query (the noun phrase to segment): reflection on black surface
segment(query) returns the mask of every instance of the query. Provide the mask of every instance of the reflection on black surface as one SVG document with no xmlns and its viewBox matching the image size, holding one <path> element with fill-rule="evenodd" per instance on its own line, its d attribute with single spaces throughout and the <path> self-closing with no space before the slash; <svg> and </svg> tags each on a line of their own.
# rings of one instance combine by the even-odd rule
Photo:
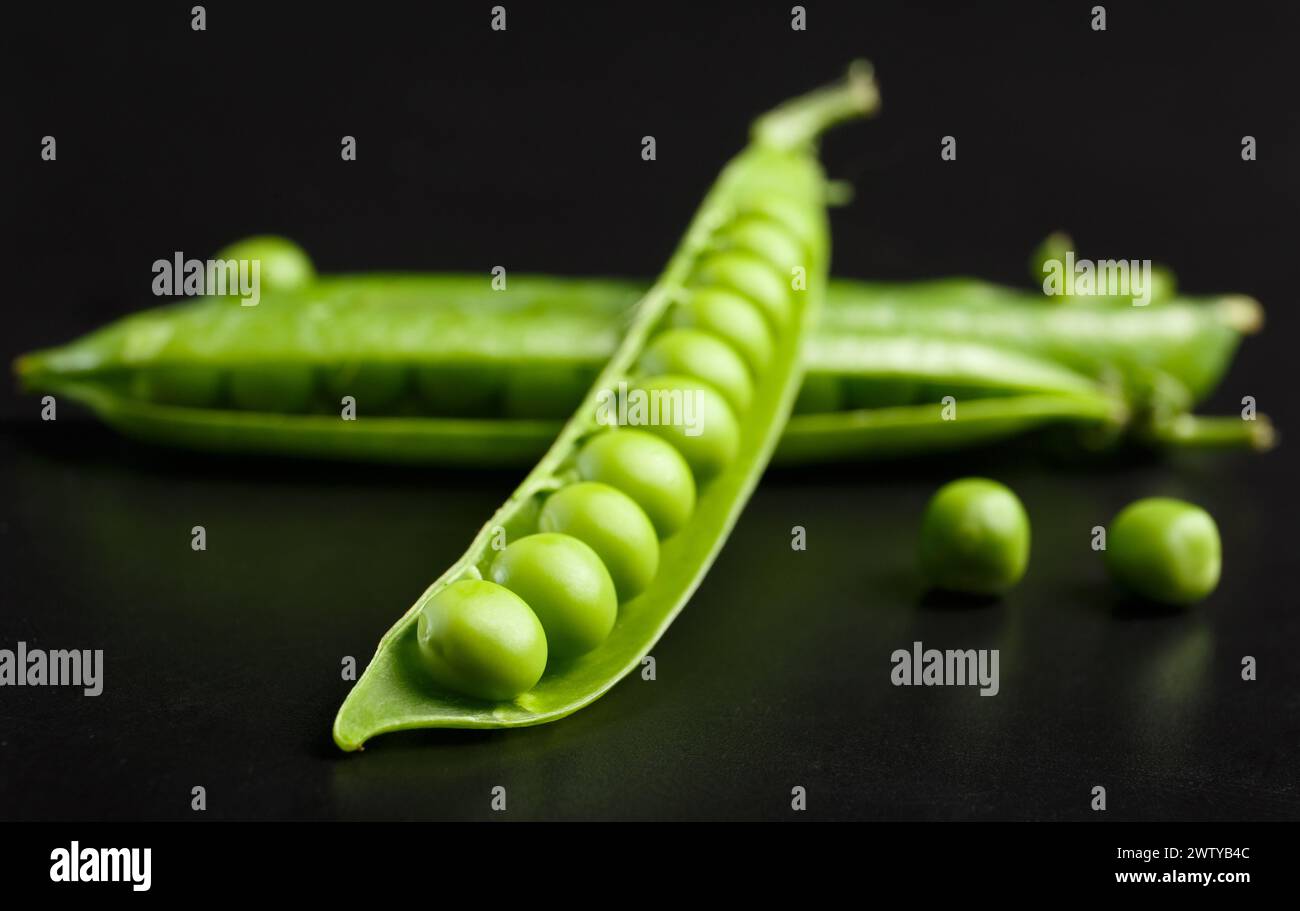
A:
<svg viewBox="0 0 1300 911">
<path fill-rule="evenodd" d="M 1294 610 L 1256 586 L 1290 559 L 1284 536 L 1271 534 L 1257 489 L 1281 468 L 1266 460 L 1242 474 L 1192 465 L 1114 465 L 1081 474 L 1062 473 L 1032 458 L 999 461 L 989 456 L 768 474 L 710 575 L 655 651 L 658 679 L 627 678 L 597 703 L 558 723 L 514 731 L 428 731 L 379 736 L 360 754 L 342 754 L 330 742 L 330 724 L 350 684 L 339 677 L 344 655 L 366 662 L 383 632 L 464 545 L 516 482 L 513 476 L 179 457 L 71 426 L 2 436 L 6 636 L 36 645 L 105 648 L 105 694 L 95 701 L 28 687 L 7 694 L 6 774 L 0 781 L 0 807 L 8 817 L 189 817 L 189 788 L 207 786 L 211 817 L 311 816 L 489 819 L 492 787 L 507 787 L 509 818 L 785 817 L 792 785 L 807 787 L 812 816 L 883 818 L 1086 818 L 1089 788 L 1107 785 L 1113 817 L 1293 815 L 1300 810 L 1279 751 L 1289 745 L 1256 700 L 1296 684 L 1287 649 L 1300 633 Z M 1226 545 L 1224 586 L 1203 606 L 1168 616 L 1126 614 L 1090 544 L 1090 530 L 1138 495 L 1187 495 L 1218 516 Z M 1033 522 L 1033 554 L 1023 583 L 990 604 L 962 606 L 927 595 L 916 573 L 916 533 L 926 499 L 946 480 L 977 472 L 1010 484 L 1023 499 Z M 893 687 L 889 654 L 916 641 L 933 648 L 999 648 L 1000 693 L 984 698 L 975 687 Z M 1248 653 L 1270 670 L 1256 685 L 1240 682 L 1238 661 Z M 188 549 L 194 524 L 208 528 L 208 551 Z M 789 549 L 793 525 L 807 528 L 808 551 Z M 82 784 L 69 801 L 69 775 Z"/>
</svg>

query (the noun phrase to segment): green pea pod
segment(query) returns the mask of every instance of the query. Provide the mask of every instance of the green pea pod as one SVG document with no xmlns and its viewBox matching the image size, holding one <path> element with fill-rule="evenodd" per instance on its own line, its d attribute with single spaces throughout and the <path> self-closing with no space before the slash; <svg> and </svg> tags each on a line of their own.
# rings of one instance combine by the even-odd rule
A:
<svg viewBox="0 0 1300 911">
<path fill-rule="evenodd" d="M 17 370 L 28 387 L 80 399 L 111 424 L 134 437 L 204 450 L 446 465 L 521 465 L 538 458 L 558 432 L 556 407 L 573 408 L 583 392 L 575 387 L 607 360 L 642 286 L 634 282 L 513 275 L 504 290 L 494 290 L 485 277 L 462 275 L 361 275 L 327 277 L 291 292 L 265 293 L 258 308 L 240 308 L 220 299 L 170 305 L 128 317 L 66 346 L 22 357 Z M 1152 411 L 1165 426 L 1212 389 L 1226 369 L 1243 333 L 1259 327 L 1260 307 L 1244 296 L 1173 302 L 1161 308 L 1044 308 L 1029 294 L 968 278 L 906 283 L 831 282 L 821 323 L 805 350 L 806 380 L 789 429 L 802 442 L 777 450 L 784 463 L 804 458 L 817 432 L 837 441 L 826 450 L 853 457 L 842 440 L 860 440 L 862 457 L 895 451 L 893 445 L 872 446 L 873 420 L 857 415 L 862 408 L 926 404 L 950 393 L 960 400 L 1083 391 L 1089 382 L 1120 389 L 1132 412 Z M 223 391 L 230 377 L 268 364 L 316 372 L 333 395 L 312 397 L 317 413 L 268 413 L 234 407 Z M 1183 433 L 1150 431 L 1142 435 L 1164 445 L 1248 445 L 1267 449 L 1268 423 L 1180 423 Z M 944 441 L 978 443 L 998 438 L 995 428 L 1021 426 L 977 418 L 1006 409 L 1004 401 L 991 411 L 963 409 L 961 433 L 949 431 Z M 1033 423 L 1077 420 L 1075 409 L 1044 410 L 1040 400 L 1024 410 Z M 340 394 L 357 392 L 361 421 L 339 420 Z"/>
<path fill-rule="evenodd" d="M 868 69 L 855 65 L 847 82 L 789 103 L 756 122 L 750 146 L 723 169 L 661 277 L 637 304 L 629 327 L 591 390 L 542 459 L 454 565 L 436 581 L 384 637 L 375 656 L 341 707 L 334 725 L 334 740 L 344 750 L 353 750 L 378 733 L 424 727 L 492 728 L 539 724 L 562 718 L 595 700 L 634 668 L 684 605 L 718 552 L 769 458 L 800 386 L 799 348 L 814 322 L 827 281 L 828 242 L 824 211 L 826 181 L 816 161 L 812 140 L 827 126 L 874 109 L 877 95 Z M 593 437 L 626 431 L 601 428 L 610 390 L 639 382 L 635 368 L 644 350 L 671 321 L 670 309 L 691 307 L 696 262 L 714 243 L 719 230 L 738 218 L 759 212 L 802 247 L 807 288 L 783 293 L 784 330 L 776 335 L 771 362 L 756 375 L 748 412 L 736 416 L 715 392 L 697 435 L 676 421 L 644 427 L 681 449 L 699 488 L 693 513 L 681 528 L 655 546 L 655 531 L 638 504 L 614 486 L 580 478 L 576 457 Z M 546 660 L 546 647 L 518 598 L 487 579 L 502 537 L 512 541 L 538 531 L 575 536 L 591 547 L 609 569 L 622 603 L 609 638 L 582 656 L 565 661 Z M 687 375 L 643 381 L 658 388 L 705 387 Z M 526 685 L 540 659 L 546 671 L 532 687 Z"/>
</svg>

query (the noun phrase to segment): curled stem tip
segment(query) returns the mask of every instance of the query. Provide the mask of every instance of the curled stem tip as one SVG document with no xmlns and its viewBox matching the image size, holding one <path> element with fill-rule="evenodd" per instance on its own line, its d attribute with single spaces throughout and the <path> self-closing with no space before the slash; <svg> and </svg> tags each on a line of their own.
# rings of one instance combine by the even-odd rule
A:
<svg viewBox="0 0 1300 911">
<path fill-rule="evenodd" d="M 878 108 L 880 99 L 871 64 L 864 59 L 851 63 L 846 77 L 841 81 L 786 102 L 761 117 L 754 124 L 751 135 L 756 143 L 791 151 L 810 142 L 829 127 L 846 120 L 869 115 Z"/>
</svg>

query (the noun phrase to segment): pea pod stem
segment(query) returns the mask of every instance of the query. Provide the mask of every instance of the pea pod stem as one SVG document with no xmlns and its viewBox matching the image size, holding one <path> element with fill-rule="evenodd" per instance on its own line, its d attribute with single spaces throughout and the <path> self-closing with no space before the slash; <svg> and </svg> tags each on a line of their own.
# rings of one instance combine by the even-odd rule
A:
<svg viewBox="0 0 1300 911">
<path fill-rule="evenodd" d="M 754 143 L 787 152 L 795 150 L 809 143 L 826 130 L 838 123 L 874 112 L 879 106 L 879 94 L 871 64 L 863 59 L 851 63 L 845 83 L 825 87 L 779 106 L 756 120 L 752 128 L 751 137 Z"/>
<path fill-rule="evenodd" d="M 1159 445 L 1180 448 L 1245 448 L 1263 452 L 1274 447 L 1277 436 L 1274 426 L 1267 416 L 1261 414 L 1252 420 L 1235 417 L 1181 414 L 1153 421 L 1141 432 Z"/>
</svg>

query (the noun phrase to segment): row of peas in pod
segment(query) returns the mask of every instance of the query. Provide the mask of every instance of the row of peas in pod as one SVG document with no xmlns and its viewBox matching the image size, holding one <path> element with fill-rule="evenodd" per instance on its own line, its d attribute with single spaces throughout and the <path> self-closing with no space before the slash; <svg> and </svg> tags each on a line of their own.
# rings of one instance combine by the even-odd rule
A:
<svg viewBox="0 0 1300 911">
<path fill-rule="evenodd" d="M 614 628 L 621 605 L 626 610 L 660 570 L 660 541 L 674 535 L 692 519 L 698 492 L 737 457 L 742 438 L 741 426 L 774 351 L 774 340 L 789 324 L 808 233 L 816 229 L 797 207 L 784 208 L 775 197 L 732 217 L 716 229 L 663 319 L 654 327 L 622 390 L 606 390 L 610 418 L 583 440 L 560 475 L 564 481 L 542 501 L 534 526 L 499 550 L 481 579 L 464 579 L 447 586 L 424 605 L 418 617 L 417 640 L 423 660 L 438 685 L 467 695 L 492 700 L 510 699 L 533 688 L 551 662 L 569 661 L 598 648 Z"/>
</svg>

